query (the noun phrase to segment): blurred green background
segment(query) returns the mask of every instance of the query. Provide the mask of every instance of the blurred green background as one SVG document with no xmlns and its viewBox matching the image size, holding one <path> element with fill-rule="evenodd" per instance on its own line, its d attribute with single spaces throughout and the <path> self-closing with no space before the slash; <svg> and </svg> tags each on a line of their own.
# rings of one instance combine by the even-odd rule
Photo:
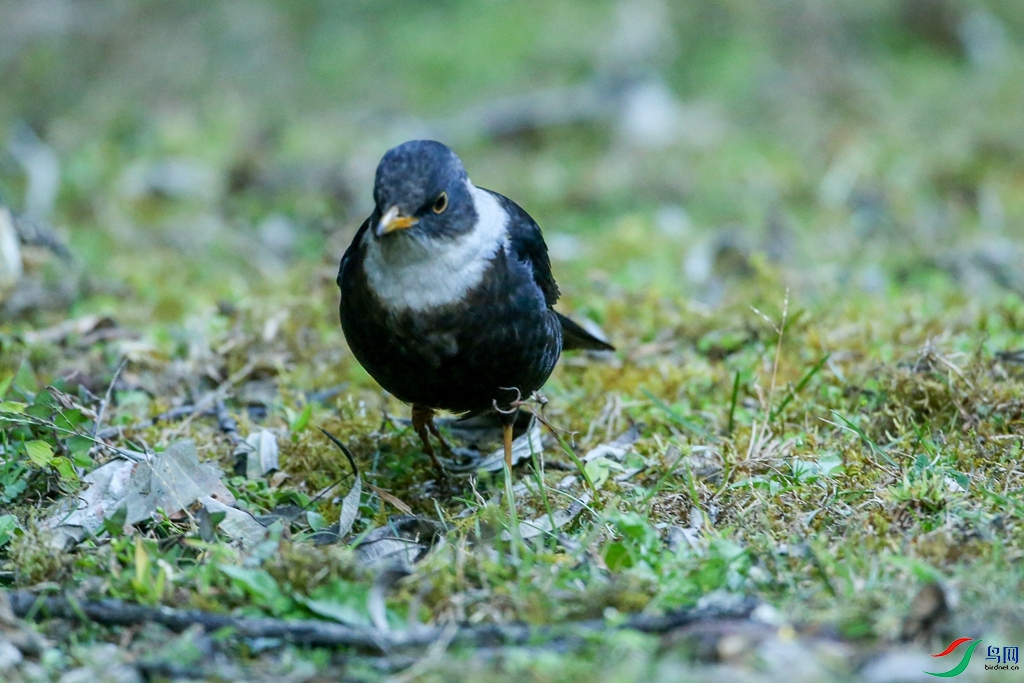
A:
<svg viewBox="0 0 1024 683">
<path fill-rule="evenodd" d="M 4 317 L 37 320 L 48 311 L 117 313 L 121 319 L 173 321 L 215 302 L 285 290 L 333 295 L 332 273 L 353 232 L 370 209 L 373 168 L 386 148 L 412 137 L 436 137 L 457 149 L 476 183 L 508 194 L 531 212 L 545 230 L 562 287 L 575 307 L 599 308 L 590 293 L 620 290 L 679 294 L 713 305 L 728 299 L 736 284 L 770 272 L 807 299 L 855 291 L 876 295 L 940 284 L 973 297 L 1024 289 L 1024 6 L 1017 0 L 777 0 L 772 2 L 635 0 L 438 2 L 96 2 L 3 0 L 0 4 L 0 195 L 13 211 L 54 225 L 75 256 L 74 267 L 58 261 L 36 265 L 36 296 L 8 299 Z"/>
</svg>

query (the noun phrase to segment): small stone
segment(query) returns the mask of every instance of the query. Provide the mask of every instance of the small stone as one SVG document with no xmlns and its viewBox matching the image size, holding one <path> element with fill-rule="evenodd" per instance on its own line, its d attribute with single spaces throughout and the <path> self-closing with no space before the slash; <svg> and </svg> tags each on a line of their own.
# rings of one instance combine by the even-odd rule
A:
<svg viewBox="0 0 1024 683">
<path fill-rule="evenodd" d="M 23 660 L 23 656 L 21 652 L 9 642 L 4 640 L 0 640 L 0 672 L 5 672 L 9 671 Z"/>
</svg>

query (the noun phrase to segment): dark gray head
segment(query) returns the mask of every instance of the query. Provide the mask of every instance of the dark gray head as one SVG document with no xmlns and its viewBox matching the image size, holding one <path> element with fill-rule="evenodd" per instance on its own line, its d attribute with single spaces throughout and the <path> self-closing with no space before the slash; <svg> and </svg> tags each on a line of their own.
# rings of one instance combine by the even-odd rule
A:
<svg viewBox="0 0 1024 683">
<path fill-rule="evenodd" d="M 477 216 L 469 189 L 466 172 L 460 159 L 444 144 L 429 140 L 412 140 L 390 149 L 381 159 L 376 172 L 374 196 L 380 219 L 374 230 L 376 237 L 382 237 L 400 231 L 411 230 L 423 237 L 452 237 L 472 231 Z"/>
</svg>

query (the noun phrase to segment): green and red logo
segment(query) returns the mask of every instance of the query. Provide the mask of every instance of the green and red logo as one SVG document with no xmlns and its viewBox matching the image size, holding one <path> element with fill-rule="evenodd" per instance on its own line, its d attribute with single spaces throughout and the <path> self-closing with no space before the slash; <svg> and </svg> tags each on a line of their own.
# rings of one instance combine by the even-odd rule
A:
<svg viewBox="0 0 1024 683">
<path fill-rule="evenodd" d="M 936 658 L 945 657 L 951 654 L 961 645 L 968 642 L 971 642 L 970 646 L 965 651 L 959 663 L 949 671 L 937 673 L 931 672 L 924 672 L 930 675 L 938 677 L 952 677 L 957 676 L 964 672 L 969 664 L 974 651 L 982 641 L 966 637 L 962 637 L 953 641 L 943 652 L 931 655 Z"/>
<path fill-rule="evenodd" d="M 1019 671 L 1019 646 L 988 646 L 985 658 L 985 671 Z M 955 677 L 964 672 L 969 664 L 975 649 L 982 641 L 966 637 L 962 637 L 955 640 L 942 652 L 931 656 L 937 658 L 945 657 L 951 654 L 961 645 L 970 642 L 970 644 L 964 652 L 958 664 L 948 671 L 944 672 L 924 672 L 930 675 L 945 678 Z"/>
</svg>

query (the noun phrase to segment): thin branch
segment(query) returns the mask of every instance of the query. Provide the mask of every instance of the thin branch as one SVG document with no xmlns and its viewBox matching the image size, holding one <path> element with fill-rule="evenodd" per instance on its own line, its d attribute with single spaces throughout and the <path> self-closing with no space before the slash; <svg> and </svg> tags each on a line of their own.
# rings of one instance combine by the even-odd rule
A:
<svg viewBox="0 0 1024 683">
<path fill-rule="evenodd" d="M 238 431 L 238 423 L 230 414 L 223 399 L 217 399 L 215 407 L 219 430 L 226 435 L 232 444 L 237 446 L 243 440 Z"/>
<path fill-rule="evenodd" d="M 114 372 L 103 399 L 101 400 L 92 432 L 92 436 L 94 439 L 98 436 L 106 409 L 110 402 L 114 386 L 127 363 L 127 358 L 122 358 Z"/>
<path fill-rule="evenodd" d="M 170 422 L 183 419 L 197 413 L 210 416 L 216 416 L 216 410 L 198 405 L 186 405 L 173 408 L 152 418 L 147 419 L 128 425 L 108 427 L 99 431 L 96 436 L 100 439 L 106 439 L 118 436 L 124 431 L 137 431 L 149 428 L 160 422 Z"/>
<path fill-rule="evenodd" d="M 75 429 L 62 428 L 52 421 L 22 413 L 7 413 L 0 417 L 3 421 L 18 424 L 28 424 L 45 427 L 58 432 L 86 439 L 101 447 L 105 448 L 134 462 L 140 462 L 140 454 L 124 450 L 106 443 L 98 438 L 94 438 L 88 434 Z"/>
<path fill-rule="evenodd" d="M 176 430 L 174 436 L 178 436 L 187 428 L 198 413 L 214 408 L 216 401 L 225 398 L 233 386 L 250 376 L 258 365 L 257 359 L 251 359 L 241 368 L 230 376 L 213 391 L 205 395 L 196 403 L 194 412 L 186 416 Z"/>
<path fill-rule="evenodd" d="M 18 617 L 37 620 L 55 618 L 80 621 L 84 618 L 99 624 L 124 626 L 148 623 L 158 623 L 177 633 L 197 624 L 209 632 L 230 627 L 237 638 L 274 638 L 294 643 L 325 647 L 348 647 L 366 652 L 384 653 L 394 650 L 429 646 L 451 636 L 451 644 L 476 647 L 500 645 L 521 645 L 535 642 L 539 639 L 556 640 L 578 638 L 587 634 L 620 628 L 651 634 L 666 633 L 698 621 L 748 618 L 757 605 L 756 600 L 747 598 L 731 606 L 712 606 L 678 610 L 659 616 L 639 614 L 631 616 L 619 626 L 612 626 L 602 619 L 579 621 L 547 626 L 531 626 L 523 624 L 487 624 L 458 626 L 452 636 L 451 626 L 423 627 L 385 633 L 371 627 L 354 627 L 326 621 L 236 617 L 197 610 L 180 610 L 167 607 L 149 607 L 119 600 L 80 601 L 64 596 L 43 596 L 25 591 L 9 591 L 8 595 L 13 611 Z"/>
</svg>

